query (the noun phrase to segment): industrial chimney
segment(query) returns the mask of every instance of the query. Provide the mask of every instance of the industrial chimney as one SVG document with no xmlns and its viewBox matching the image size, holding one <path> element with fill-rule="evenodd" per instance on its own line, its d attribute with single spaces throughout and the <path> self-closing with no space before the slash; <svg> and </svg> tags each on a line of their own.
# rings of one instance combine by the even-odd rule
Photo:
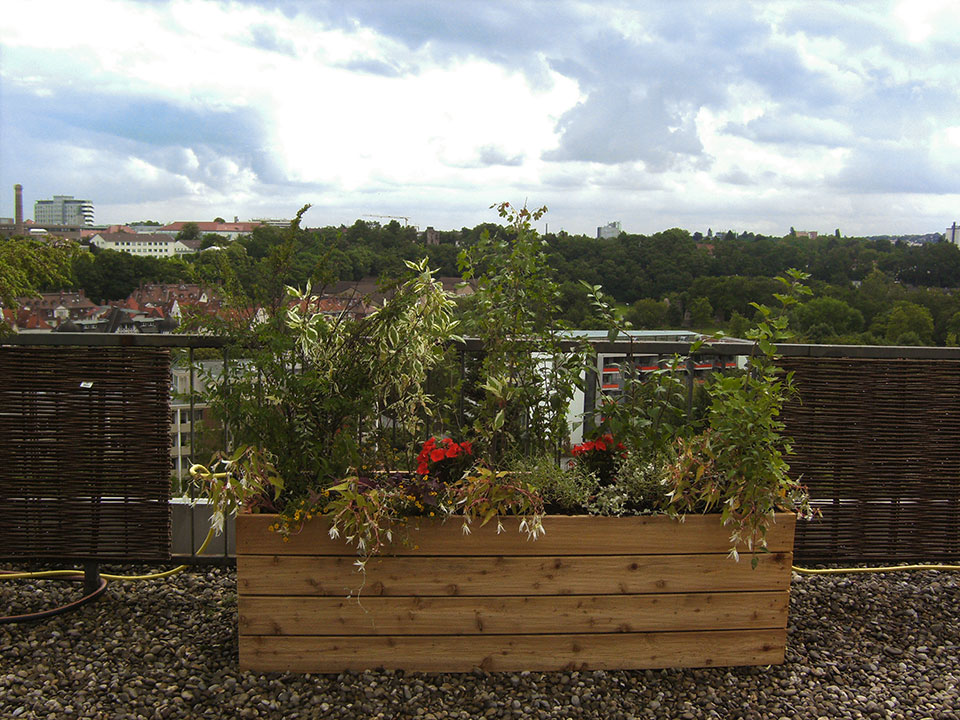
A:
<svg viewBox="0 0 960 720">
<path fill-rule="evenodd" d="M 19 236 L 24 235 L 23 212 L 22 185 L 18 183 L 14 185 L 15 195 L 15 218 L 14 235 Z"/>
</svg>

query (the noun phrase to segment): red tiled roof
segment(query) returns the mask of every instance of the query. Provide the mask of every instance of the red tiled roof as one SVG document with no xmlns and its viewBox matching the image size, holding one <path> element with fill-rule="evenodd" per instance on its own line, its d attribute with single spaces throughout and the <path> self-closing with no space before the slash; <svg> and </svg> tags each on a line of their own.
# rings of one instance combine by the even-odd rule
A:
<svg viewBox="0 0 960 720">
<path fill-rule="evenodd" d="M 35 297 L 24 296 L 16 299 L 18 304 L 36 310 L 51 310 L 61 305 L 68 309 L 77 309 L 86 310 L 96 306 L 85 295 L 83 289 L 76 291 L 63 291 L 47 293 L 42 293 Z"/>
<path fill-rule="evenodd" d="M 34 330 L 52 330 L 52 326 L 45 321 L 38 313 L 34 312 L 26 313 L 26 316 L 19 320 L 17 324 L 21 329 Z"/>
</svg>

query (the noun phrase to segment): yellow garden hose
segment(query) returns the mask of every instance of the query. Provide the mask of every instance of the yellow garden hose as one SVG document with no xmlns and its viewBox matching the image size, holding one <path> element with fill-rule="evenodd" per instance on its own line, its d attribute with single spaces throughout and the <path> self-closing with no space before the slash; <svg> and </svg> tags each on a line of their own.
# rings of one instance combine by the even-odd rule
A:
<svg viewBox="0 0 960 720">
<path fill-rule="evenodd" d="M 0 579 L 30 579 L 50 577 L 61 577 L 83 575 L 83 570 L 53 570 L 49 571 L 25 572 L 10 572 L 0 571 Z M 179 573 L 190 567 L 184 564 L 163 572 L 140 575 L 116 575 L 104 573 L 99 573 L 99 577 L 109 580 L 124 581 L 132 581 L 162 579 Z M 201 465 L 194 465 L 190 470 L 190 474 L 195 474 L 195 470 L 199 470 L 204 474 L 211 477 L 224 477 L 228 473 L 212 473 Z M 215 533 L 212 526 L 200 547 L 195 554 L 200 555 L 206 548 Z"/>
<path fill-rule="evenodd" d="M 190 566 L 184 564 L 167 571 L 141 575 L 127 575 L 99 574 L 99 586 L 93 591 L 73 602 L 55 608 L 13 616 L 0 616 L 0 624 L 7 624 L 41 620 L 73 610 L 99 597 L 106 589 L 108 580 L 126 581 L 151 580 L 166 578 L 181 572 Z M 27 572 L 10 572 L 0 570 L 0 579 L 24 579 L 70 577 L 85 577 L 85 572 L 81 570 L 62 570 Z M 215 529 L 211 528 L 196 554 L 200 555 L 207 546 L 214 534 Z"/>
<path fill-rule="evenodd" d="M 51 577 L 58 577 L 84 575 L 82 570 L 53 570 L 49 571 L 0 573 L 0 579 L 29 579 Z M 184 564 L 163 572 L 140 575 L 114 575 L 100 572 L 99 576 L 107 580 L 126 581 L 149 580 L 166 578 L 181 572 L 190 567 Z M 211 528 L 196 554 L 201 554 L 206 548 L 213 536 L 215 530 Z"/>
</svg>

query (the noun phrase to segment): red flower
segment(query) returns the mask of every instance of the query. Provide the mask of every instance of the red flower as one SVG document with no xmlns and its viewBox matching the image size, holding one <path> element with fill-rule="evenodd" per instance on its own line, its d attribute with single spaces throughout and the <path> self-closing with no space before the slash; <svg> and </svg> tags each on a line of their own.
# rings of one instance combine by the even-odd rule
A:
<svg viewBox="0 0 960 720">
<path fill-rule="evenodd" d="M 602 451 L 607 449 L 607 446 L 603 440 L 604 439 L 597 439 L 594 444 L 595 448 Z"/>
<path fill-rule="evenodd" d="M 461 448 L 467 455 L 472 455 L 472 444 L 468 441 L 464 441 L 459 444 Z"/>
<path fill-rule="evenodd" d="M 453 458 L 457 457 L 460 453 L 460 446 L 453 442 L 448 448 L 446 452 L 446 458 Z"/>
<path fill-rule="evenodd" d="M 434 462 L 438 462 L 443 459 L 446 455 L 444 450 L 438 448 L 430 451 L 430 459 Z"/>
<path fill-rule="evenodd" d="M 429 474 L 429 469 L 428 465 L 425 461 L 421 461 L 418 465 L 417 470 L 417 474 L 424 475 Z"/>
</svg>

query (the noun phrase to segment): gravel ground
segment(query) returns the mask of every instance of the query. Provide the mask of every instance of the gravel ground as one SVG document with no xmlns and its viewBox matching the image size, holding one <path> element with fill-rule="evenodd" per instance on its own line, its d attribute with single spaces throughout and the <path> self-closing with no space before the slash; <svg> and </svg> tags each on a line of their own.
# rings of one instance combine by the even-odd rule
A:
<svg viewBox="0 0 960 720">
<path fill-rule="evenodd" d="M 651 718 L 960 718 L 960 573 L 919 572 L 844 576 L 793 576 L 787 660 L 781 667 L 694 670 L 441 675 L 381 672 L 347 673 L 337 676 L 244 673 L 236 669 L 236 598 L 234 570 L 203 568 L 162 581 L 131 583 L 112 582 L 101 599 L 72 613 L 29 624 L 0 625 L 0 718 L 399 718 Z M 80 584 L 60 581 L 1 581 L 0 615 L 34 611 L 80 597 Z M 143 572 L 143 568 L 104 568 L 104 572 Z"/>
</svg>

